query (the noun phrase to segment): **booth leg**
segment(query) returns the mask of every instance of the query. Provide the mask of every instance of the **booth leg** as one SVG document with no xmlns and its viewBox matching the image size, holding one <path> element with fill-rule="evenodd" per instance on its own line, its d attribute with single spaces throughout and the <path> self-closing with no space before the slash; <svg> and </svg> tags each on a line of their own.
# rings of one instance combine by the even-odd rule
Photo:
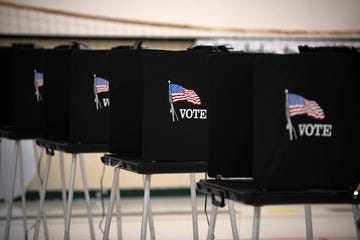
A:
<svg viewBox="0 0 360 240">
<path fill-rule="evenodd" d="M 90 235 L 92 240 L 96 239 L 95 238 L 95 234 L 93 221 L 91 205 L 90 200 L 88 185 L 86 173 L 86 170 L 84 162 L 84 158 L 83 154 L 79 154 L 80 164 L 80 165 L 82 176 L 83 185 L 84 189 L 84 193 L 86 202 L 88 218 L 90 231 Z"/>
<path fill-rule="evenodd" d="M 114 203 L 116 196 L 116 191 L 118 191 L 119 181 L 120 168 L 115 167 L 114 173 L 112 187 L 109 202 L 109 204 L 106 217 L 105 227 L 104 231 L 103 240 L 108 240 L 109 233 L 111 222 L 112 215 L 113 211 Z M 119 231 L 118 234 L 118 239 L 120 239 L 122 238 L 120 234 L 119 236 Z"/>
<path fill-rule="evenodd" d="M 6 240 L 9 239 L 10 231 L 11 220 L 13 203 L 14 190 L 15 186 L 16 177 L 17 167 L 18 157 L 19 145 L 17 140 L 15 143 L 14 152 L 14 156 L 15 160 L 13 166 L 13 168 L 11 172 L 13 174 L 12 177 L 10 185 L 10 191 L 8 197 L 9 197 L 8 201 L 7 214 L 6 222 L 5 235 L 4 239 Z"/>
<path fill-rule="evenodd" d="M 253 227 L 252 239 L 255 240 L 259 240 L 260 226 L 261 209 L 261 207 L 259 206 L 255 206 L 254 209 Z"/>
<path fill-rule="evenodd" d="M 306 230 L 307 240 L 312 240 L 313 238 L 312 220 L 311 205 L 309 204 L 305 204 L 305 212 L 306 226 Z"/>
<path fill-rule="evenodd" d="M 212 205 L 212 207 L 210 221 L 207 237 L 207 240 L 211 240 L 214 239 L 214 234 L 216 221 L 218 209 L 218 206 L 214 205 Z"/>
<path fill-rule="evenodd" d="M 360 240 L 360 220 L 359 205 L 355 204 L 353 204 L 352 207 L 354 217 L 355 227 L 357 235 L 357 240 Z"/>
<path fill-rule="evenodd" d="M 190 187 L 191 193 L 192 212 L 193 234 L 193 238 L 194 240 L 198 240 L 199 238 L 198 232 L 198 228 L 197 209 L 196 192 L 195 175 L 194 173 L 190 173 L 190 181 L 191 189 Z"/>
<path fill-rule="evenodd" d="M 230 200 L 226 201 L 228 202 L 229 211 L 231 222 L 232 232 L 233 238 L 234 240 L 238 240 L 239 239 L 239 235 L 238 235 L 236 219 L 235 213 L 234 202 Z"/>
<path fill-rule="evenodd" d="M 65 228 L 64 239 L 69 239 L 70 233 L 71 214 L 72 208 L 73 193 L 74 189 L 75 180 L 76 170 L 77 154 L 72 154 L 72 158 L 71 171 L 70 183 L 68 201 L 66 208 L 66 213 L 65 220 L 66 220 L 65 224 Z"/>
<path fill-rule="evenodd" d="M 48 155 L 46 161 L 45 173 L 45 177 L 42 184 L 40 192 L 40 196 L 38 212 L 35 228 L 34 235 L 34 240 L 37 240 L 39 236 L 39 232 L 41 220 L 42 216 L 44 212 L 43 208 L 45 199 L 47 182 L 48 182 L 49 172 L 50 172 L 51 160 L 52 156 Z"/>
</svg>

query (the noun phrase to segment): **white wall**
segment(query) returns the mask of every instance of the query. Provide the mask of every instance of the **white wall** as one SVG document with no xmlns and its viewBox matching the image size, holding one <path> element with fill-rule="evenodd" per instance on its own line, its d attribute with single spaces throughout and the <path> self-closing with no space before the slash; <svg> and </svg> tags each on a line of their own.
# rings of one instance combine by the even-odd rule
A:
<svg viewBox="0 0 360 240">
<path fill-rule="evenodd" d="M 174 23 L 199 25 L 253 28 L 307 29 L 321 30 L 322 29 L 360 29 L 360 0 L 195 0 L 184 0 L 180 1 L 158 0 L 147 1 L 139 0 L 60 0 L 53 1 L 49 0 L 7 0 L 7 2 L 12 2 L 78 12 L 106 16 Z"/>
<path fill-rule="evenodd" d="M 24 31 L 28 33 L 30 29 L 34 31 L 38 31 L 35 25 L 46 25 L 49 33 L 58 28 L 59 34 L 67 31 L 71 34 L 87 34 L 86 28 L 91 28 L 87 25 L 92 25 L 93 30 L 89 30 L 88 34 L 112 35 L 129 35 L 128 33 L 154 36 L 168 35 L 172 36 L 185 35 L 196 35 L 191 27 L 227 28 L 225 33 L 196 29 L 199 36 L 229 35 L 238 36 L 241 29 L 248 30 L 255 34 L 256 30 L 317 31 L 353 31 L 360 36 L 360 0 L 354 0 L 219 0 L 185 0 L 179 1 L 157 0 L 150 1 L 134 0 L 60 0 L 53 1 L 49 0 L 5 0 L 4 2 L 26 5 L 77 13 L 116 18 L 173 24 L 183 24 L 187 30 L 169 27 L 152 27 L 141 25 L 142 31 L 136 30 L 139 26 L 124 24 L 120 26 L 112 22 L 100 21 L 94 22 L 90 19 L 81 19 L 54 15 L 48 16 L 43 13 L 39 14 L 35 12 L 26 13 L 24 17 L 20 12 L 13 12 L 0 4 L 1 16 L 0 32 L 14 31 L 17 27 L 17 31 Z M 17 26 L 16 21 L 21 21 L 21 26 Z M 233 29 L 228 28 L 236 28 L 234 33 L 229 34 Z"/>
</svg>

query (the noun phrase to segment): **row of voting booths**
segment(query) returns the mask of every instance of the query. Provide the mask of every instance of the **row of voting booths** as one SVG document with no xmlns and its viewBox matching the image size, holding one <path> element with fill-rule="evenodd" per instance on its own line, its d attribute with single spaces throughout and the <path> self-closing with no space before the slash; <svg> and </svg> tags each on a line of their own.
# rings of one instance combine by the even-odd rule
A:
<svg viewBox="0 0 360 240">
<path fill-rule="evenodd" d="M 360 240 L 358 198 L 360 178 L 359 141 L 360 128 L 357 119 L 360 110 L 357 105 L 360 76 L 360 54 L 352 47 L 299 47 L 299 54 L 269 54 L 234 51 L 228 46 L 199 46 L 180 51 L 157 50 L 144 48 L 140 41 L 132 46 L 120 46 L 105 50 L 91 50 L 80 44 L 61 45 L 53 49 L 44 49 L 25 46 L 3 47 L 0 51 L 6 55 L 5 71 L 8 89 L 1 96 L 1 136 L 16 139 L 32 139 L 51 156 L 57 151 L 78 154 L 93 152 L 105 153 L 100 159 L 104 164 L 114 166 L 115 172 L 103 239 L 108 238 L 114 203 L 120 203 L 119 188 L 119 169 L 145 175 L 143 219 L 141 225 L 141 239 L 146 239 L 147 221 L 150 226 L 151 237 L 155 237 L 150 204 L 150 175 L 165 173 L 204 173 L 209 177 L 196 183 L 197 190 L 212 197 L 213 207 L 208 235 L 208 240 L 213 238 L 217 207 L 225 206 L 225 199 L 256 206 L 253 239 L 259 239 L 260 206 L 271 204 L 306 204 L 308 211 L 310 204 L 333 203 L 345 203 L 353 206 L 357 236 Z M 63 196 L 65 216 L 65 238 L 70 236 L 71 205 L 73 188 L 71 179 L 70 187 Z M 38 217 L 34 237 L 38 237 L 41 222 L 46 226 L 46 214 L 43 209 L 46 192 L 47 176 L 41 186 Z M 192 194 L 193 216 L 193 237 L 198 240 L 196 209 L 196 199 Z M 89 198 L 87 205 L 91 239 L 95 239 Z M 121 216 L 118 208 L 118 235 L 122 237 Z M 307 231 L 308 240 L 312 236 L 310 225 Z M 7 222 L 11 222 L 11 210 L 9 210 Z M 72 173 L 77 164 L 73 157 Z M 86 173 L 83 180 L 86 193 Z M 232 221 L 233 229 L 237 225 Z"/>
</svg>

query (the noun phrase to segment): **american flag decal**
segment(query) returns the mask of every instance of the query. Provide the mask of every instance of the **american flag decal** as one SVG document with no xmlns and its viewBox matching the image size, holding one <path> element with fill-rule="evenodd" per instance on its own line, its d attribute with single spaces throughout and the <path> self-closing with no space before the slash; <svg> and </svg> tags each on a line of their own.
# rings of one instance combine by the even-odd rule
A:
<svg viewBox="0 0 360 240">
<path fill-rule="evenodd" d="M 43 86 L 43 73 L 39 72 L 35 72 L 35 83 L 36 87 L 40 87 Z"/>
<path fill-rule="evenodd" d="M 294 117 L 293 116 L 306 114 L 306 115 L 315 119 L 319 119 L 321 120 L 325 118 L 325 115 L 323 110 L 316 101 L 310 100 L 307 99 L 299 95 L 295 94 L 288 93 L 288 100 L 290 117 Z"/>
<path fill-rule="evenodd" d="M 37 72 L 36 68 L 35 70 L 34 68 L 34 80 L 35 94 L 37 101 L 37 102 L 41 102 L 42 101 L 42 97 L 40 92 L 39 89 L 41 87 L 44 85 L 44 77 L 42 72 Z"/>
<path fill-rule="evenodd" d="M 170 92 L 173 103 L 174 102 L 186 101 L 192 104 L 197 105 L 201 105 L 201 101 L 199 96 L 198 96 L 194 90 L 187 89 L 177 84 L 170 84 Z"/>
<path fill-rule="evenodd" d="M 96 91 L 98 93 L 104 92 L 108 92 L 109 90 L 109 83 L 106 79 L 99 77 L 95 77 L 95 81 Z"/>
</svg>

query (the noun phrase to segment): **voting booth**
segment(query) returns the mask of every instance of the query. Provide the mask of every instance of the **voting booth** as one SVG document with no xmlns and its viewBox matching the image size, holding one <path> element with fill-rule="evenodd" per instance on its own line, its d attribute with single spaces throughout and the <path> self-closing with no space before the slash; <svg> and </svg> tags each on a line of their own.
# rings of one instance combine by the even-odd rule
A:
<svg viewBox="0 0 360 240">
<path fill-rule="evenodd" d="M 239 58 L 232 70 L 229 62 L 232 57 L 215 57 L 210 62 L 220 61 L 217 66 L 226 70 L 228 75 L 217 82 L 215 77 L 210 79 L 210 156 L 208 164 L 210 179 L 202 179 L 197 182 L 197 188 L 202 192 L 210 195 L 212 200 L 212 208 L 208 234 L 208 240 L 213 236 L 218 207 L 223 207 L 226 200 L 254 206 L 253 239 L 259 240 L 261 207 L 266 205 L 291 204 L 305 204 L 306 234 L 308 239 L 312 239 L 311 204 L 352 204 L 356 230 L 359 234 L 359 200 L 360 163 L 353 157 L 358 155 L 359 141 L 356 136 L 360 133 L 356 118 L 359 110 L 356 106 L 357 94 L 359 90 L 360 66 L 358 53 L 322 49 L 321 51 L 305 51 L 300 54 L 259 54 L 245 66 Z M 231 117 L 237 117 L 238 121 L 223 121 L 220 113 L 224 113 L 227 109 L 232 109 Z M 231 221 L 234 239 L 238 238 L 235 216 Z M 229 91 L 228 80 L 238 78 L 237 84 Z M 216 76 L 212 74 L 222 71 L 218 69 L 209 68 L 209 76 Z M 253 77 L 246 78 L 243 74 L 252 72 Z M 248 85 L 243 84 L 244 79 L 253 82 Z M 249 130 L 241 126 L 247 122 Z M 233 113 L 242 110 L 241 114 Z"/>
<path fill-rule="evenodd" d="M 4 184 L 3 192 L 7 201 L 7 213 L 5 231 L 5 238 L 9 238 L 12 214 L 13 201 L 16 196 L 21 195 L 23 215 L 22 216 L 24 226 L 26 227 L 26 187 L 35 174 L 35 169 L 37 162 L 38 155 L 34 139 L 42 136 L 43 131 L 43 103 L 39 97 L 42 91 L 43 81 L 43 49 L 33 44 L 12 44 L 12 47 L 1 47 L 0 52 L 3 59 L 1 68 L 2 72 L 1 114 L 0 121 L 0 136 L 5 139 L 1 141 L 1 167 L 3 175 L 2 183 Z"/>
<path fill-rule="evenodd" d="M 107 73 L 107 57 L 109 50 L 93 50 L 65 49 L 61 48 L 57 49 L 46 50 L 45 55 L 45 93 L 46 97 L 45 108 L 45 139 L 65 141 L 75 143 L 104 144 L 108 144 L 108 132 L 110 108 L 110 100 L 109 96 L 110 84 Z"/>
<path fill-rule="evenodd" d="M 157 161 L 170 160 L 174 161 L 195 160 L 207 161 L 209 156 L 209 136 L 208 109 L 209 105 L 207 64 L 208 56 L 214 52 L 199 50 L 200 51 L 190 50 L 186 51 L 162 52 L 145 55 L 143 61 L 143 158 L 149 161 Z"/>
<path fill-rule="evenodd" d="M 300 54 L 288 55 L 263 55 L 256 58 L 254 84 L 254 178 L 259 188 L 268 189 L 292 189 L 327 188 L 350 189 L 356 188 L 360 178 L 360 162 L 353 158 L 358 155 L 360 143 L 357 137 L 360 129 L 357 123 L 356 117 L 359 111 L 356 104 L 360 76 L 359 65 L 359 54 L 343 53 L 308 52 Z"/>
<path fill-rule="evenodd" d="M 110 154 L 106 154 L 101 158 L 104 164 L 115 166 L 115 171 L 104 233 L 104 238 L 108 237 L 114 201 L 118 201 L 117 193 L 120 169 L 144 175 L 144 204 L 140 238 L 144 239 L 146 235 L 147 221 L 153 230 L 153 222 L 150 203 L 150 192 L 151 174 L 169 174 L 190 173 L 193 228 L 194 239 L 198 239 L 195 181 L 194 173 L 206 172 L 209 153 L 209 125 L 207 113 L 209 106 L 207 64 L 209 55 L 216 54 L 212 51 L 202 49 L 183 51 L 168 51 L 133 49 L 114 51 L 109 55 L 109 77 L 118 80 L 114 83 L 110 95 L 111 105 L 110 130 Z M 121 231 L 118 224 L 118 234 L 121 239 Z M 155 238 L 155 232 L 151 230 L 151 237 Z"/>
<path fill-rule="evenodd" d="M 13 106 L 13 123 L 14 129 L 12 130 L 23 132 L 34 136 L 32 138 L 41 137 L 43 133 L 44 92 L 43 89 L 44 84 L 43 69 L 44 59 L 43 57 L 44 49 L 24 49 L 15 49 L 13 52 L 13 66 L 15 67 L 13 70 L 13 91 L 14 91 L 12 100 Z"/>
<path fill-rule="evenodd" d="M 209 177 L 251 177 L 259 189 L 331 188 L 354 189 L 360 180 L 359 163 L 352 157 L 357 155 L 359 142 L 356 137 L 359 132 L 355 117 L 358 111 L 355 105 L 357 93 L 359 89 L 359 53 L 327 52 L 306 52 L 299 54 L 282 55 L 278 54 L 254 54 L 236 53 L 216 55 L 209 58 L 210 102 L 209 118 L 210 122 L 210 153 L 208 171 Z"/>
<path fill-rule="evenodd" d="M 122 50 L 112 51 L 109 56 L 109 68 L 110 78 L 119 80 L 114 82 L 110 96 L 112 104 L 110 123 L 110 153 L 131 154 L 141 156 L 145 161 L 179 160 L 208 160 L 208 120 L 207 116 L 208 98 L 207 58 L 211 51 L 163 51 L 138 49 L 140 50 Z"/>
<path fill-rule="evenodd" d="M 60 166 L 59 171 L 61 179 L 64 208 L 65 225 L 64 238 L 69 238 L 70 234 L 72 204 L 77 161 L 79 157 L 89 223 L 90 234 L 91 238 L 95 238 L 95 232 L 92 217 L 91 206 L 83 153 L 103 153 L 108 152 L 110 102 L 109 93 L 111 86 L 108 76 L 108 50 L 91 50 L 83 47 L 79 44 L 73 44 L 56 47 L 45 51 L 44 78 L 45 82 L 44 86 L 46 100 L 44 110 L 44 137 L 37 140 L 37 144 L 46 150 L 47 156 L 45 177 L 49 175 L 51 160 L 55 150 L 60 152 Z M 46 191 L 47 177 L 42 184 L 39 205 L 34 234 L 34 239 L 38 238 Z M 69 193 L 66 200 L 66 194 L 63 152 L 72 154 Z"/>
<path fill-rule="evenodd" d="M 7 83 L 2 85 L 7 88 L 3 91 L 1 101 L 3 113 L 1 119 L 1 126 L 4 134 L 11 137 L 15 137 L 14 134 L 19 135 L 15 138 L 34 138 L 42 136 L 43 124 L 43 103 L 41 95 L 43 92 L 43 49 L 32 47 L 19 46 L 17 47 L 4 47 L 0 49 L 2 56 L 6 57 L 6 61 L 3 62 L 4 66 L 3 73 L 4 80 Z"/>
</svg>

